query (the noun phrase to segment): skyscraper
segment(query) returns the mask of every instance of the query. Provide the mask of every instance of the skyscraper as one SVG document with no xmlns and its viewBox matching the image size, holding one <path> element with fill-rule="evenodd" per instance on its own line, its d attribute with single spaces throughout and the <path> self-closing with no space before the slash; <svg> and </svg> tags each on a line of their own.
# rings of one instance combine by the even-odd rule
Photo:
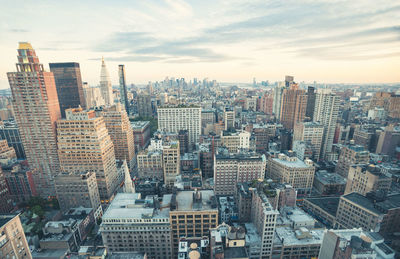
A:
<svg viewBox="0 0 400 259">
<path fill-rule="evenodd" d="M 0 213 L 8 213 L 12 210 L 13 206 L 12 205 L 12 201 L 5 177 L 1 168 L 0 166 Z"/>
<path fill-rule="evenodd" d="M 102 62 L 100 78 L 100 85 L 101 93 L 105 102 L 106 106 L 112 105 L 114 103 L 114 99 L 113 95 L 112 86 L 108 70 L 104 61 L 104 58 L 102 58 Z"/>
<path fill-rule="evenodd" d="M 86 107 L 86 103 L 84 97 L 84 92 L 83 92 L 81 75 L 79 63 L 71 62 L 66 63 L 49 63 L 50 70 L 54 75 L 60 108 L 61 113 L 62 117 L 65 117 L 65 109 L 72 108 L 76 108 L 80 106 L 84 108 Z"/>
<path fill-rule="evenodd" d="M 273 97 L 273 112 L 275 115 L 275 117 L 279 119 L 280 118 L 281 106 L 281 102 L 283 90 L 285 89 L 285 85 L 284 82 L 278 82 L 277 85 L 274 90 Z"/>
<path fill-rule="evenodd" d="M 119 184 L 113 143 L 106 127 L 103 117 L 96 117 L 95 111 L 85 111 L 81 108 L 76 109 L 66 109 L 66 119 L 57 121 L 58 150 L 61 169 L 65 172 L 86 172 L 88 171 L 95 172 L 99 190 L 100 199 L 109 199 L 114 193 Z"/>
<path fill-rule="evenodd" d="M 306 117 L 313 119 L 314 110 L 315 104 L 315 100 L 316 96 L 315 89 L 314 87 L 309 86 L 307 92 L 307 102 L 306 113 Z"/>
<path fill-rule="evenodd" d="M 37 170 L 34 176 L 36 186 L 41 196 L 55 195 L 54 181 L 53 177 L 59 173 L 59 165 L 56 141 L 56 121 L 61 118 L 60 109 L 54 77 L 52 72 L 46 72 L 43 67 L 30 43 L 24 42 L 19 43 L 18 55 L 17 72 L 10 72 L 7 74 L 13 97 L 13 108 L 24 148 L 29 165 Z"/>
<path fill-rule="evenodd" d="M 120 90 L 121 102 L 127 113 L 128 115 L 129 113 L 129 102 L 127 94 L 126 78 L 125 73 L 125 66 L 123 65 L 119 65 L 119 78 Z"/>
<path fill-rule="evenodd" d="M 339 111 L 339 107 L 340 101 L 339 97 L 332 93 L 331 93 L 330 89 L 319 89 L 316 94 L 315 107 L 313 117 L 313 122 L 318 122 L 324 126 L 324 131 L 320 155 L 320 158 L 323 159 L 326 157 L 326 154 L 332 151 L 333 140 Z"/>
<path fill-rule="evenodd" d="M 282 95 L 280 119 L 281 122 L 286 129 L 293 130 L 295 124 L 304 120 L 306 110 L 307 102 L 307 97 L 304 90 L 299 89 L 298 84 L 291 84 L 289 88 L 283 90 Z"/>
<path fill-rule="evenodd" d="M 99 112 L 98 116 L 102 116 L 106 125 L 109 134 L 114 145 L 115 154 L 115 158 L 120 161 L 127 160 L 129 168 L 132 168 L 134 164 L 135 151 L 133 130 L 130 124 L 127 112 L 123 110 L 120 103 L 116 103 L 115 105 L 105 108 L 100 112 Z"/>
</svg>

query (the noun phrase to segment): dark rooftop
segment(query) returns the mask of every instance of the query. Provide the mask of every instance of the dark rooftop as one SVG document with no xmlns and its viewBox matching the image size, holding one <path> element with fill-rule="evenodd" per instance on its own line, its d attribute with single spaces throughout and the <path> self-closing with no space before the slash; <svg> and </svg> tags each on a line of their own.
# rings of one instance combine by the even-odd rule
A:
<svg viewBox="0 0 400 259">
<path fill-rule="evenodd" d="M 340 197 L 324 197 L 318 198 L 320 197 L 316 198 L 306 198 L 306 200 L 314 204 L 322 209 L 328 213 L 333 216 L 336 216 L 336 213 L 338 208 Z"/>
<path fill-rule="evenodd" d="M 246 258 L 248 257 L 246 252 L 245 247 L 229 247 L 231 248 L 226 248 L 224 251 L 224 258 L 228 259 L 239 258 Z"/>
<path fill-rule="evenodd" d="M 0 214 L 0 227 L 2 227 L 15 217 L 18 215 L 16 214 Z"/>
</svg>

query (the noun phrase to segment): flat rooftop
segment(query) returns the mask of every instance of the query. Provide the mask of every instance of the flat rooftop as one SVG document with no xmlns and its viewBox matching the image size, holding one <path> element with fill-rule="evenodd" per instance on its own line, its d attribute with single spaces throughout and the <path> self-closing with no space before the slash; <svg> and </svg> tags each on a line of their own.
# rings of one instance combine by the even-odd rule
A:
<svg viewBox="0 0 400 259">
<path fill-rule="evenodd" d="M 181 191 L 176 194 L 176 211 L 190 211 L 213 210 L 218 210 L 217 205 L 216 198 L 213 190 L 200 190 L 198 191 L 201 195 L 201 201 L 199 202 L 194 202 L 193 199 L 193 195 L 196 191 Z"/>
<path fill-rule="evenodd" d="M 248 258 L 248 256 L 245 247 L 228 247 L 230 248 L 225 248 L 224 253 L 224 258 L 229 259 L 240 258 L 240 259 L 244 258 Z"/>
<path fill-rule="evenodd" d="M 147 126 L 147 124 L 148 126 L 150 122 L 148 121 L 131 121 L 130 123 L 133 129 L 141 129 Z"/>
<path fill-rule="evenodd" d="M 304 162 L 296 157 L 297 158 L 293 160 L 295 161 L 290 161 L 284 160 L 277 158 L 272 158 L 272 160 L 287 167 L 294 168 L 313 168 L 313 166 L 305 164 Z"/>
<path fill-rule="evenodd" d="M 277 227 L 275 231 L 276 235 L 284 246 L 289 246 L 312 245 L 321 245 L 324 233 L 324 229 L 316 229 L 308 230 L 303 228 L 306 234 L 307 232 L 307 237 L 300 237 L 302 230 L 294 230 L 293 228 L 289 227 Z"/>
<path fill-rule="evenodd" d="M 318 207 L 319 207 L 331 215 L 335 217 L 338 207 L 340 199 L 340 197 L 320 197 L 316 198 L 308 198 L 304 199 L 315 205 Z"/>
<path fill-rule="evenodd" d="M 324 184 L 346 184 L 347 180 L 338 174 L 334 173 L 329 173 L 325 170 L 320 170 L 315 173 L 315 179 L 319 179 L 317 180 Z"/>
<path fill-rule="evenodd" d="M 153 199 L 140 199 L 140 193 L 118 193 L 113 200 L 104 214 L 102 218 L 103 220 L 108 219 L 131 219 L 154 218 L 169 218 L 169 209 L 163 209 L 159 210 L 154 208 L 154 204 L 152 203 Z"/>
</svg>

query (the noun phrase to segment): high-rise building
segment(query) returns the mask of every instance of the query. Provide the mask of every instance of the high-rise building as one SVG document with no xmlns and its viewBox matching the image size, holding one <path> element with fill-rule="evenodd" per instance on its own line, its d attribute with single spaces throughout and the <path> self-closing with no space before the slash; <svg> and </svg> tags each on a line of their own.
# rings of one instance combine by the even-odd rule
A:
<svg viewBox="0 0 400 259">
<path fill-rule="evenodd" d="M 318 123 L 314 122 L 299 122 L 301 123 L 296 123 L 294 129 L 293 141 L 303 141 L 310 144 L 313 153 L 312 157 L 314 161 L 319 161 L 320 159 L 320 154 L 322 143 L 324 128 L 324 126 Z"/>
<path fill-rule="evenodd" d="M 55 186 L 58 200 L 60 208 L 63 212 L 67 212 L 72 208 L 82 207 L 87 208 L 92 208 L 95 212 L 96 218 L 102 214 L 99 192 L 96 179 L 96 174 L 93 172 L 67 173 L 64 172 L 55 177 Z"/>
<path fill-rule="evenodd" d="M 273 247 L 274 238 L 275 232 L 276 222 L 279 212 L 273 208 L 269 202 L 267 197 L 265 194 L 263 189 L 259 188 L 254 188 L 252 191 L 251 219 L 252 222 L 256 228 L 257 232 L 261 239 L 261 244 L 260 253 L 258 258 L 271 258 Z"/>
<path fill-rule="evenodd" d="M 324 126 L 324 133 L 322 141 L 322 145 L 320 154 L 320 158 L 323 159 L 327 156 L 326 155 L 332 152 L 332 148 L 336 125 L 338 116 L 340 101 L 339 97 L 332 93 L 331 93 L 330 89 L 318 89 L 315 100 L 315 107 L 313 117 L 313 122 L 318 122 Z"/>
<path fill-rule="evenodd" d="M 35 176 L 35 183 L 40 195 L 45 197 L 55 195 L 54 181 L 53 177 L 59 173 L 59 165 L 56 140 L 56 121 L 61 118 L 60 109 L 54 77 L 52 72 L 46 72 L 43 67 L 30 43 L 24 42 L 19 43 L 18 55 L 17 72 L 11 72 L 7 74 L 11 89 L 13 98 L 13 109 L 28 162 L 31 168 L 37 169 Z"/>
<path fill-rule="evenodd" d="M 105 108 L 98 112 L 98 115 L 103 117 L 105 124 L 114 146 L 115 158 L 120 161 L 127 160 L 129 168 L 133 167 L 135 163 L 135 150 L 133 130 L 130 124 L 129 118 L 127 112 L 123 110 L 120 103 L 116 103 L 116 104 Z"/>
<path fill-rule="evenodd" d="M 265 172 L 266 160 L 265 155 L 253 155 L 243 153 L 245 154 L 216 154 L 214 162 L 214 190 L 217 195 L 231 195 L 235 194 L 235 189 L 238 183 L 248 182 L 259 179 L 264 179 Z"/>
<path fill-rule="evenodd" d="M 84 82 L 83 85 L 83 90 L 86 103 L 86 106 L 88 109 L 91 108 L 103 106 L 105 105 L 105 101 L 102 95 L 101 91 L 99 87 L 89 87 L 89 86 L 87 82 Z"/>
<path fill-rule="evenodd" d="M 16 205 L 22 202 L 26 202 L 33 196 L 37 196 L 36 188 L 34 182 L 33 176 L 35 172 L 28 167 L 25 163 L 18 163 L 10 167 L 2 169 L 5 177 L 11 198 Z"/>
<path fill-rule="evenodd" d="M 148 121 L 135 121 L 130 123 L 133 130 L 135 149 L 137 152 L 144 149 L 146 147 L 147 147 L 150 141 L 150 122 Z"/>
<path fill-rule="evenodd" d="M 161 203 L 151 195 L 142 200 L 139 193 L 118 193 L 113 200 L 107 210 L 102 217 L 102 222 L 100 226 L 100 232 L 102 236 L 103 242 L 109 254 L 120 252 L 127 253 L 137 251 L 146 253 L 149 258 L 162 259 L 177 258 L 171 256 L 172 252 L 171 247 L 171 227 L 169 213 L 171 198 L 169 194 Z"/>
<path fill-rule="evenodd" d="M 368 164 L 369 162 L 369 152 L 365 150 L 363 146 L 355 145 L 347 145 L 349 146 L 345 146 L 341 149 L 338 161 L 336 165 L 335 172 L 339 174 L 345 178 L 347 178 L 349 171 L 350 167 L 355 164 Z"/>
<path fill-rule="evenodd" d="M 290 87 L 293 83 L 294 85 L 294 78 L 295 77 L 286 75 L 285 78 L 285 86 L 288 87 Z"/>
<path fill-rule="evenodd" d="M 102 58 L 102 62 L 100 78 L 100 88 L 102 96 L 105 102 L 106 107 L 107 106 L 115 104 L 114 103 L 114 99 L 111 81 L 109 73 L 105 63 L 104 58 Z"/>
<path fill-rule="evenodd" d="M 6 179 L 2 170 L 0 166 L 0 213 L 9 213 L 12 209 L 13 207 L 12 202 L 12 198 L 11 200 L 9 189 L 7 185 Z"/>
<path fill-rule="evenodd" d="M 176 256 L 178 249 L 179 239 L 182 237 L 201 237 L 209 235 L 209 230 L 216 227 L 218 223 L 218 210 L 217 201 L 213 190 L 196 190 L 194 191 L 180 191 L 170 197 L 171 202 L 170 213 L 170 218 L 169 220 L 171 224 L 172 233 L 172 243 L 174 258 L 178 258 Z M 164 195 L 164 199 L 170 195 Z"/>
<path fill-rule="evenodd" d="M 164 183 L 168 186 L 173 186 L 176 178 L 180 173 L 180 154 L 179 141 L 171 141 L 167 143 L 163 143 L 163 161 L 164 179 Z"/>
<path fill-rule="evenodd" d="M 307 101 L 306 114 L 305 116 L 310 119 L 313 119 L 313 117 L 315 106 L 315 101 L 316 97 L 315 88 L 310 86 L 309 86 L 307 90 Z"/>
<path fill-rule="evenodd" d="M 20 135 L 18 127 L 16 123 L 14 122 L 4 122 L 4 124 L 0 126 L 0 138 L 7 141 L 8 144 L 13 147 L 16 153 L 18 159 L 26 159 L 26 157 L 23 144 Z"/>
<path fill-rule="evenodd" d="M 347 194 L 352 192 L 356 192 L 365 195 L 372 191 L 379 191 L 377 190 L 387 192 L 391 189 L 392 179 L 382 173 L 381 172 L 380 168 L 372 164 L 371 165 L 363 164 L 354 165 L 350 166 L 349 171 L 347 178 L 347 182 L 345 192 Z"/>
<path fill-rule="evenodd" d="M 283 90 L 285 89 L 285 85 L 284 82 L 278 82 L 276 87 L 274 88 L 273 101 L 273 113 L 274 113 L 276 118 L 280 119 L 281 113 L 281 103 Z"/>
<path fill-rule="evenodd" d="M 182 155 L 186 153 L 189 153 L 189 150 L 193 149 L 189 146 L 189 139 L 188 130 L 179 130 L 178 135 L 179 144 L 180 148 L 180 154 Z"/>
<path fill-rule="evenodd" d="M 120 90 L 121 102 L 127 113 L 128 115 L 129 113 L 129 102 L 127 92 L 126 79 L 125 70 L 125 66 L 123 65 L 119 65 L 119 78 Z"/>
<path fill-rule="evenodd" d="M 96 173 L 97 183 L 99 189 L 100 199 L 107 200 L 111 198 L 119 184 L 115 157 L 114 146 L 104 121 L 103 117 L 96 117 L 95 111 L 85 111 L 81 108 L 76 109 L 66 109 L 66 119 L 57 121 L 58 151 L 60 159 L 60 164 L 62 171 L 69 172 L 92 172 Z"/>
<path fill-rule="evenodd" d="M 299 89 L 298 84 L 291 84 L 289 88 L 283 90 L 282 95 L 280 118 L 281 122 L 286 129 L 293 130 L 295 124 L 304 120 L 305 116 L 306 109 L 307 103 L 307 96 L 304 90 Z"/>
<path fill-rule="evenodd" d="M 0 215 L 0 227 L 1 239 L 0 254 L 1 258 L 9 258 L 28 259 L 32 259 L 32 257 L 28 243 L 26 239 L 19 215 L 9 214 Z"/>
<path fill-rule="evenodd" d="M 152 110 L 151 97 L 150 95 L 146 94 L 139 94 L 137 97 L 137 108 L 139 116 L 143 118 L 151 118 L 153 114 Z"/>
<path fill-rule="evenodd" d="M 268 115 L 272 115 L 273 111 L 273 104 L 274 98 L 272 94 L 270 93 L 264 93 L 264 95 L 260 98 L 259 103 L 260 101 L 259 110 L 261 111 Z"/>
<path fill-rule="evenodd" d="M 226 108 L 224 112 L 224 122 L 225 130 L 230 130 L 235 129 L 235 112 L 232 110 Z"/>
<path fill-rule="evenodd" d="M 66 63 L 49 63 L 50 70 L 54 75 L 56 86 L 60 109 L 62 117 L 65 118 L 65 110 L 69 108 L 76 108 L 80 106 L 86 109 L 86 102 L 84 98 L 80 68 L 79 63 L 71 62 Z"/>
<path fill-rule="evenodd" d="M 177 133 L 181 130 L 188 130 L 189 138 L 189 144 L 191 145 L 195 144 L 198 140 L 201 133 L 201 108 L 193 107 L 167 107 L 163 108 L 158 108 L 157 112 L 158 114 L 158 126 L 159 130 L 167 132 Z"/>
<path fill-rule="evenodd" d="M 313 185 L 313 181 L 314 177 L 315 169 L 311 160 L 307 159 L 304 162 L 298 159 L 294 154 L 290 152 L 287 154 L 280 153 L 277 158 L 270 158 L 267 164 L 268 175 L 271 179 L 276 180 L 281 183 L 289 184 L 298 191 L 299 194 L 306 194 L 310 193 Z"/>
</svg>

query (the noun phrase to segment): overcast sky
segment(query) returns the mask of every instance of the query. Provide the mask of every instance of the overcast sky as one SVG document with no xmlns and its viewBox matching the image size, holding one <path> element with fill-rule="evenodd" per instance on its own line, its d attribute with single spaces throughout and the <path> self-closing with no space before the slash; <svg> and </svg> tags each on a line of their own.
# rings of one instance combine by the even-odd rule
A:
<svg viewBox="0 0 400 259">
<path fill-rule="evenodd" d="M 87 1 L 36 1 L 0 0 L 1 7 L 0 26 L 0 88 L 8 88 L 6 72 L 15 71 L 16 51 L 19 41 L 30 41 L 41 61 L 47 67 L 49 62 L 80 62 L 82 78 L 91 85 L 97 85 L 99 81 L 101 61 L 103 55 L 115 85 L 118 81 L 118 64 L 125 64 L 128 83 L 142 83 L 163 79 L 167 76 L 208 78 L 228 82 L 252 82 L 254 76 L 258 80 L 281 81 L 286 73 L 292 75 L 299 81 L 364 83 L 377 82 L 400 82 L 400 1 L 390 0 L 257 0 L 253 1 L 233 0 L 185 0 Z"/>
</svg>

